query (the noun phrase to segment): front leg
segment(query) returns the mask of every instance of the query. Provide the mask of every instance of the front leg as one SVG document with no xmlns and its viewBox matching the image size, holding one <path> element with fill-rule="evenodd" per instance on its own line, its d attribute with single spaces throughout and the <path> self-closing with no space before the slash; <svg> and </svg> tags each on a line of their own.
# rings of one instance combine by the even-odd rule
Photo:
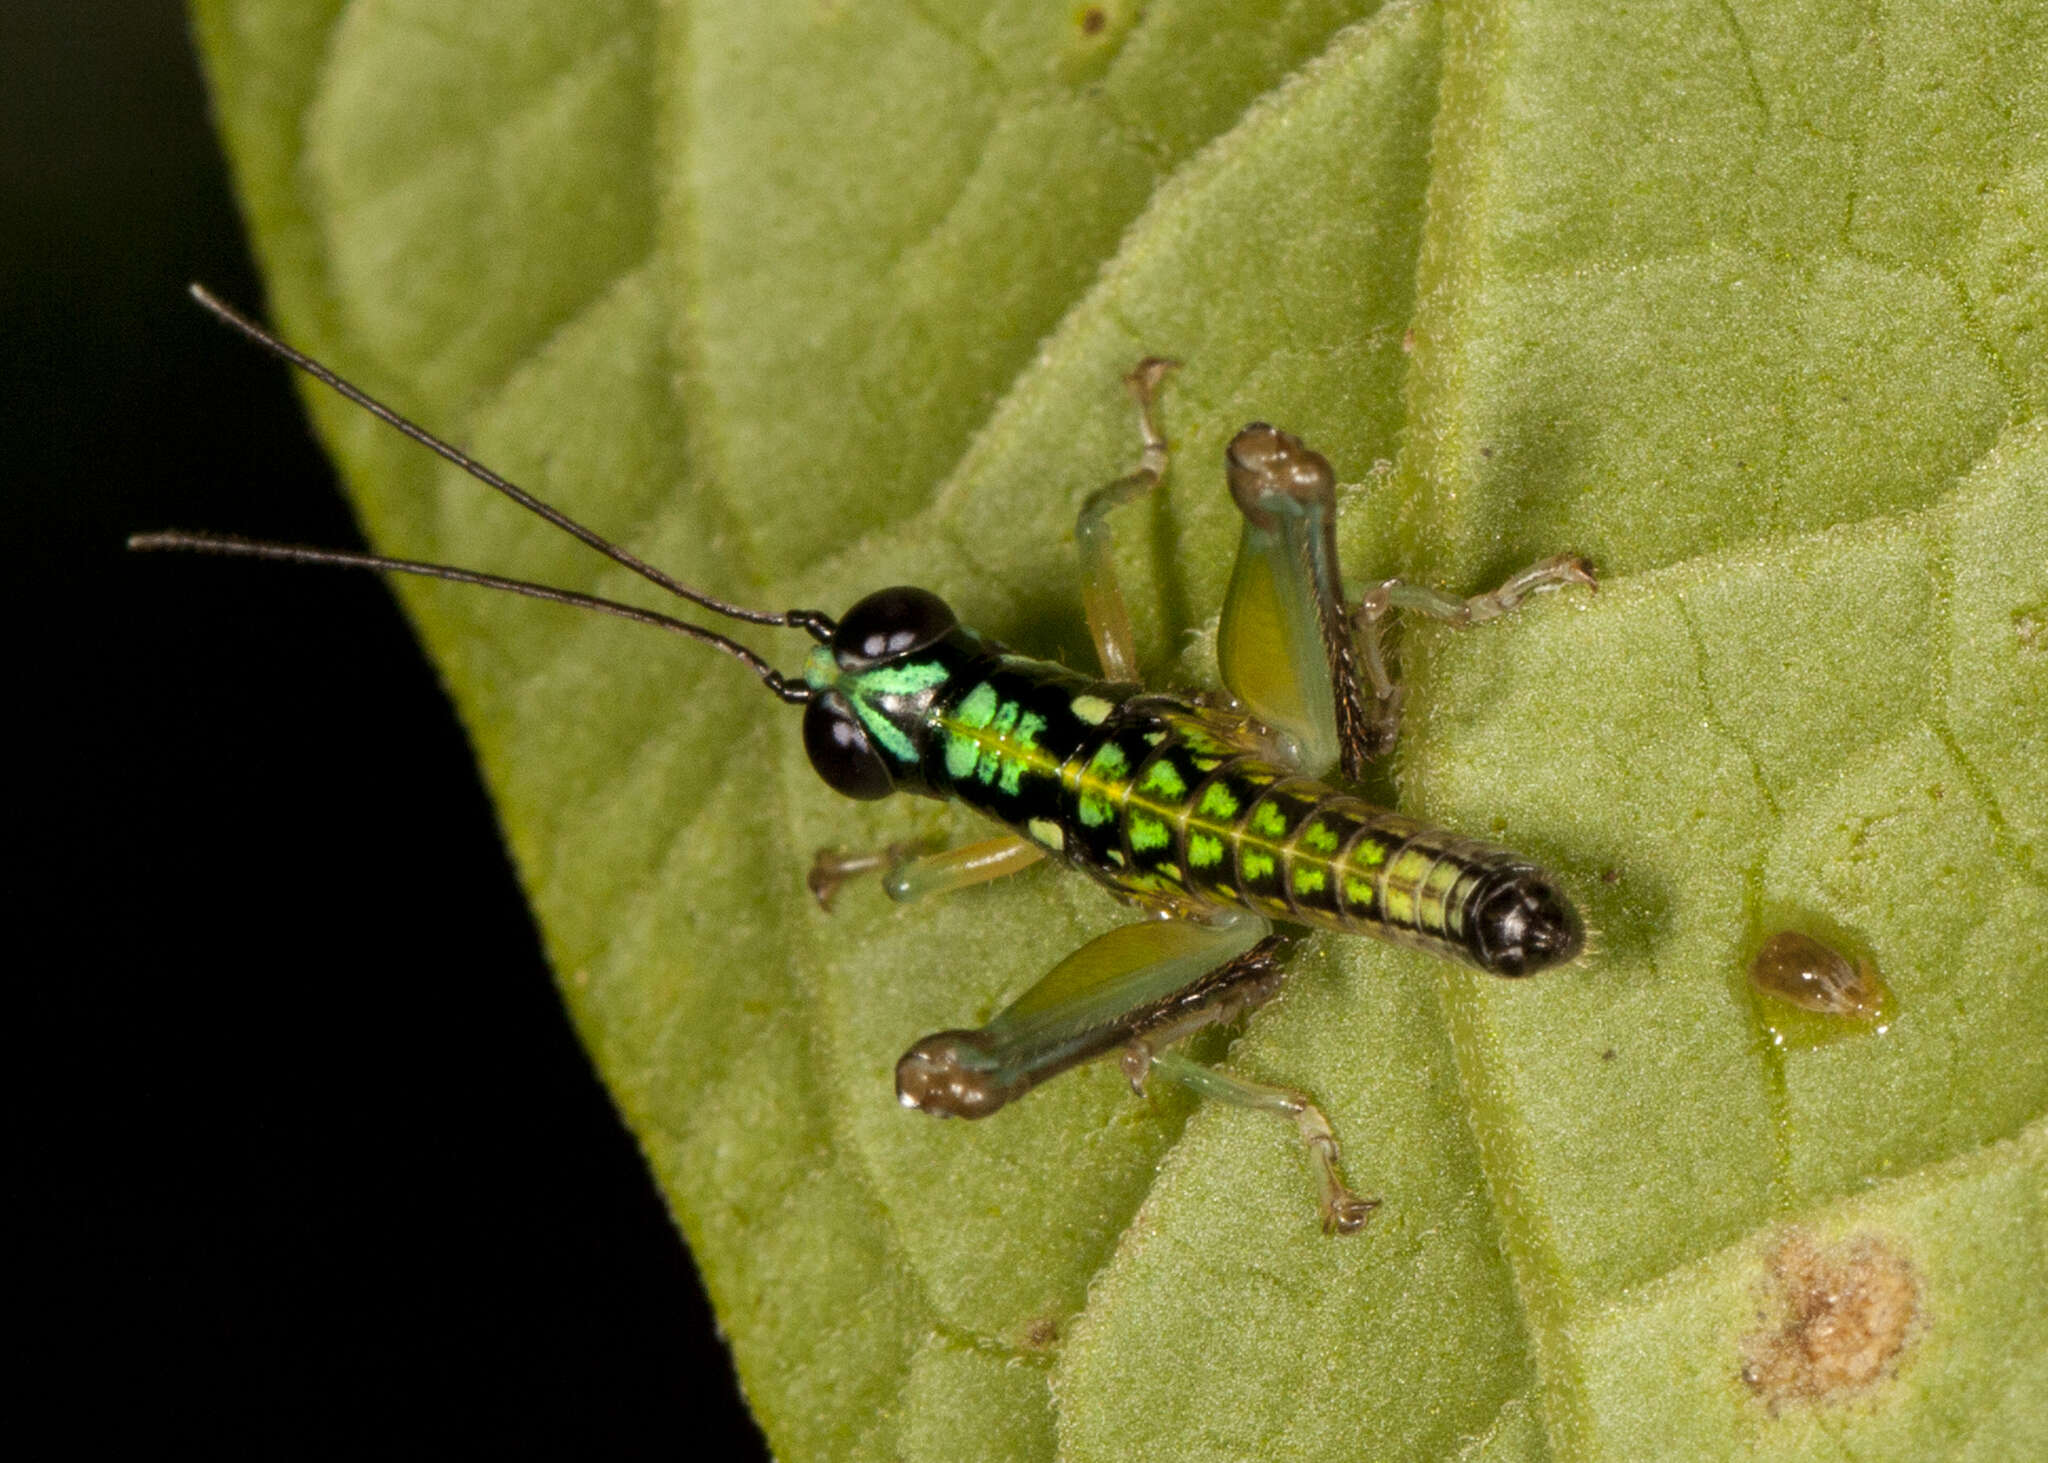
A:
<svg viewBox="0 0 2048 1463">
<path fill-rule="evenodd" d="M 817 852 L 805 882 L 822 909 L 830 912 L 834 898 L 846 881 L 882 870 L 884 891 L 896 902 L 906 902 L 926 895 L 948 893 L 1019 872 L 1043 859 L 1045 850 L 1021 837 L 1006 835 L 938 852 L 928 852 L 916 842 L 898 842 L 879 852 L 851 853 L 822 849 Z"/>
<path fill-rule="evenodd" d="M 1140 679 L 1133 630 L 1114 567 L 1114 534 L 1107 517 L 1113 509 L 1147 494 L 1160 482 L 1168 465 L 1168 445 L 1156 422 L 1153 408 L 1161 381 L 1178 363 L 1154 356 L 1141 361 L 1124 379 L 1138 407 L 1143 448 L 1138 466 L 1132 472 L 1093 492 L 1084 503 L 1077 520 L 1076 536 L 1080 559 L 1084 613 L 1097 646 L 1105 680 L 1132 683 Z"/>
</svg>

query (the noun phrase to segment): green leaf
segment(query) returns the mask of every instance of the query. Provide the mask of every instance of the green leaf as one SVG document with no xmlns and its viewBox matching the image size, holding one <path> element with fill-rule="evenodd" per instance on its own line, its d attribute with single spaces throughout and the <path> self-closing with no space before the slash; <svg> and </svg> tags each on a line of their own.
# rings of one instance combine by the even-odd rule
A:
<svg viewBox="0 0 2048 1463">
<path fill-rule="evenodd" d="M 1398 573 L 1471 591 L 1564 547 L 1592 555 L 1603 584 L 1464 634 L 1417 626 L 1403 646 L 1410 715 L 1386 794 L 1414 813 L 1524 849 L 1557 869 L 1604 937 L 1584 967 L 1510 985 L 1361 940 L 1320 940 L 1226 1059 L 1320 1096 L 1381 1215 L 1355 1240 L 1319 1235 L 1303 1155 L 1279 1123 L 1128 1094 L 1111 1067 L 1077 1072 L 985 1124 L 938 1124 L 896 1109 L 889 1072 L 915 1036 L 983 1019 L 1077 942 L 1127 917 L 1083 881 L 1047 868 L 928 906 L 893 907 L 865 886 L 824 917 L 801 885 L 812 849 L 972 831 L 947 809 L 837 802 L 807 770 L 791 716 L 728 662 L 618 626 L 430 584 L 405 593 L 471 729 L 573 1014 L 688 1234 L 769 1437 L 787 1458 L 2022 1457 L 2048 1441 L 2048 224 L 2048 4 L 1839 5 L 1297 4 L 582 0 L 198 0 L 199 32 L 281 326 L 299 342 L 679 576 L 754 604 L 838 607 L 885 582 L 923 582 L 1009 644 L 1088 665 L 1070 539 L 1079 498 L 1135 458 L 1119 374 L 1146 352 L 1182 358 L 1164 407 L 1178 457 L 1167 491 L 1125 516 L 1121 559 L 1155 681 L 1198 681 L 1236 530 L 1216 464 L 1222 441 L 1254 415 L 1306 435 L 1350 478 L 1343 548 L 1355 582 Z M 379 546 L 617 595 L 636 585 L 331 399 L 312 401 Z M 1803 920 L 1843 931 L 1874 954 L 1899 1003 L 1887 1033 L 1777 1049 L 1742 960 L 1768 928 Z"/>
</svg>

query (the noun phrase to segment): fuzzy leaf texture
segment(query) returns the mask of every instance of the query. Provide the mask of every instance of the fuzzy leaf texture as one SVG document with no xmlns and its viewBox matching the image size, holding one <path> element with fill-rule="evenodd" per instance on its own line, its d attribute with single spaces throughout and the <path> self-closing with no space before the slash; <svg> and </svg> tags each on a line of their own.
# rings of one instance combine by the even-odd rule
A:
<svg viewBox="0 0 2048 1463">
<path fill-rule="evenodd" d="M 866 883 L 822 916 L 802 887 L 812 850 L 977 831 L 952 809 L 838 801 L 809 772 L 792 715 L 726 659 L 622 625 L 441 585 L 402 589 L 472 733 L 571 1011 L 686 1231 L 769 1439 L 785 1459 L 2002 1459 L 2048 1453 L 2048 67 L 2048 3 L 1950 3 L 1155 1 L 198 0 L 198 34 L 281 329 L 408 412 L 685 579 L 752 604 L 841 609 L 869 588 L 923 583 L 1010 646 L 1089 667 L 1071 528 L 1082 495 L 1135 460 L 1121 372 L 1150 352 L 1184 360 L 1162 408 L 1177 455 L 1167 489 L 1120 520 L 1120 563 L 1154 684 L 1199 684 L 1237 530 L 1218 454 L 1247 419 L 1277 421 L 1326 451 L 1346 481 L 1342 546 L 1353 585 L 1396 574 L 1472 592 L 1563 548 L 1592 556 L 1603 581 L 1473 631 L 1409 630 L 1405 737 L 1378 795 L 1554 867 L 1602 937 L 1585 966 L 1509 984 L 1364 940 L 1318 939 L 1224 1060 L 1319 1095 L 1346 1144 L 1350 1178 L 1386 1205 L 1361 1237 L 1322 1237 L 1296 1139 L 1268 1117 L 1129 1093 L 1113 1064 L 1068 1075 L 985 1124 L 940 1123 L 897 1109 L 892 1063 L 922 1033 L 981 1021 L 1082 940 L 1130 917 L 1082 879 L 1051 869 L 901 909 Z M 654 603 L 645 589 L 343 405 L 310 402 L 378 547 Z M 1868 946 L 1899 1002 L 1886 1034 L 1777 1048 L 1742 959 L 1774 921 L 1813 917 Z M 793 667 L 801 636 L 748 635 Z"/>
</svg>

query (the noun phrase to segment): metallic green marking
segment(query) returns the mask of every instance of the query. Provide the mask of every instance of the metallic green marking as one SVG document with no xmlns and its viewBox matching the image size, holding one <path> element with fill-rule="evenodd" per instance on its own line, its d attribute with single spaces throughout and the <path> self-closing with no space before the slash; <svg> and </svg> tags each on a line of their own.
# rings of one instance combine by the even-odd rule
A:
<svg viewBox="0 0 2048 1463">
<path fill-rule="evenodd" d="M 1245 877 L 1249 880 L 1264 879 L 1273 873 L 1275 866 L 1275 860 L 1270 854 L 1252 850 L 1245 850 L 1242 855 L 1242 867 Z"/>
<path fill-rule="evenodd" d="M 1046 819 L 1034 818 L 1027 822 L 1027 831 L 1034 840 L 1055 850 L 1064 849 L 1064 831 L 1057 823 Z"/>
<path fill-rule="evenodd" d="M 861 672 L 850 678 L 860 694 L 909 696 L 943 683 L 948 673 L 944 665 L 937 662 L 914 662 L 901 665 L 883 665 Z"/>
<path fill-rule="evenodd" d="M 979 757 L 980 749 L 978 743 L 971 738 L 949 729 L 946 734 L 945 753 L 945 766 L 948 777 L 956 782 L 963 780 L 973 772 Z"/>
<path fill-rule="evenodd" d="M 1034 712 L 1027 712 L 1020 717 L 1017 723 L 1015 738 L 1018 744 L 1025 749 L 1035 751 L 1040 749 L 1039 736 L 1046 729 L 1047 723 L 1043 716 Z"/>
<path fill-rule="evenodd" d="M 1240 804 L 1232 791 L 1220 782 L 1212 782 L 1206 788 L 1198 807 L 1200 813 L 1224 819 L 1234 818 L 1239 810 Z"/>
<path fill-rule="evenodd" d="M 1251 826 L 1254 832 L 1270 837 L 1278 837 L 1286 831 L 1286 823 L 1284 815 L 1275 803 L 1267 802 L 1259 805 L 1251 817 Z"/>
<path fill-rule="evenodd" d="M 1307 824 L 1300 835 L 1300 842 L 1312 852 L 1327 855 L 1336 852 L 1340 841 L 1336 832 L 1319 818 Z"/>
<path fill-rule="evenodd" d="M 1321 892 L 1326 884 L 1326 875 L 1324 870 L 1318 867 L 1304 865 L 1293 868 L 1293 887 L 1296 894 L 1305 895 Z"/>
<path fill-rule="evenodd" d="M 1157 746 L 1166 740 L 1168 733 L 1163 730 L 1155 730 L 1145 734 L 1143 739 L 1149 746 Z"/>
<path fill-rule="evenodd" d="M 1126 864 L 1125 857 L 1121 850 L 1112 848 L 1106 851 L 1106 855 L 1110 862 L 1120 867 Z"/>
<path fill-rule="evenodd" d="M 1186 783 L 1171 761 L 1163 757 L 1153 763 L 1140 786 L 1149 790 L 1155 790 L 1176 801 L 1184 797 L 1187 791 Z"/>
<path fill-rule="evenodd" d="M 1191 866 L 1197 868 L 1207 868 L 1217 866 L 1223 859 L 1223 842 L 1217 837 L 1209 833 L 1195 832 L 1189 837 L 1188 860 Z"/>
<path fill-rule="evenodd" d="M 1163 876 L 1177 882 L 1182 878 L 1182 871 L 1178 865 L 1169 862 L 1156 865 L 1157 872 Z"/>
<path fill-rule="evenodd" d="M 999 703 L 999 695 L 991 684 L 984 682 L 975 687 L 961 702 L 952 716 L 963 725 L 974 728 L 985 727 L 993 716 Z"/>
<path fill-rule="evenodd" d="M 1083 774 L 1083 789 L 1078 808 L 1080 819 L 1086 827 L 1100 827 L 1114 815 L 1108 794 L 1123 777 L 1129 767 L 1123 750 L 1112 741 L 1099 747 Z"/>
<path fill-rule="evenodd" d="M 1371 838 L 1365 838 L 1355 845 L 1350 856 L 1352 861 L 1368 867 L 1376 867 L 1385 860 L 1388 852 L 1388 845 Z"/>
<path fill-rule="evenodd" d="M 1159 819 L 1143 815 L 1136 815 L 1131 819 L 1129 833 L 1130 846 L 1135 850 L 1142 851 L 1165 847 L 1170 841 L 1170 835 L 1166 824 Z"/>
<path fill-rule="evenodd" d="M 954 727 L 978 730 L 987 726 L 999 703 L 999 696 L 991 683 L 983 682 L 972 689 L 948 717 L 945 748 L 945 766 L 948 777 L 957 782 L 973 774 L 981 754 L 981 746 L 978 739 L 965 735 Z"/>
<path fill-rule="evenodd" d="M 1010 760 L 1001 745 L 997 744 L 983 747 L 976 773 L 979 780 L 985 785 L 994 783 L 998 774 Z M 1008 738 L 1017 725 L 1021 712 L 1019 703 L 1012 701 L 1001 704 L 991 719 L 988 729 L 999 738 Z"/>
<path fill-rule="evenodd" d="M 907 763 L 915 761 L 915 748 L 906 734 L 862 696 L 849 697 L 852 708 L 878 744 L 899 761 Z"/>
<path fill-rule="evenodd" d="M 1084 694 L 1073 698 L 1070 705 L 1071 712 L 1079 720 L 1090 725 L 1101 725 L 1114 709 L 1114 704 L 1104 698 Z"/>
<path fill-rule="evenodd" d="M 1374 892 L 1371 881 L 1348 876 L 1344 881 L 1343 888 L 1345 900 L 1350 904 L 1361 908 L 1370 906 Z"/>
<path fill-rule="evenodd" d="M 822 645 L 812 646 L 806 657 L 803 672 L 805 681 L 813 690 L 822 691 L 830 689 L 836 684 L 839 674 L 837 662 L 829 647 Z"/>
</svg>

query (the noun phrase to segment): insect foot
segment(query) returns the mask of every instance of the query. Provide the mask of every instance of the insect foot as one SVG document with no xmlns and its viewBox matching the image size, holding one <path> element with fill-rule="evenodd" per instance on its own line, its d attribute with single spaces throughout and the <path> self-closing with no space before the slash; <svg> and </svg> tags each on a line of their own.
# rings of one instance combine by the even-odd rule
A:
<svg viewBox="0 0 2048 1463">
<path fill-rule="evenodd" d="M 1353 1234 L 1362 1229 L 1382 1202 L 1376 1198 L 1364 1198 L 1351 1191 L 1341 1178 L 1338 1168 L 1338 1146 L 1332 1133 L 1310 1135 L 1307 1141 L 1318 1172 L 1319 1186 L 1319 1208 L 1324 1234 Z"/>
</svg>

